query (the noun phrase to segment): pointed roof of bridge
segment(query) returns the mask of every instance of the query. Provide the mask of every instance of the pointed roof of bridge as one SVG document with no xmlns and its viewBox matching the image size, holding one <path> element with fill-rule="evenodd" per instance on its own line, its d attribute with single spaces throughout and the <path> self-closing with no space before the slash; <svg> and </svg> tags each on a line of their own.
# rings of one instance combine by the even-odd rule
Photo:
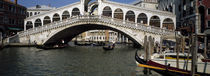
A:
<svg viewBox="0 0 210 76">
<path fill-rule="evenodd" d="M 135 5 L 140 3 L 144 0 L 137 0 L 135 1 L 129 4 Z"/>
</svg>

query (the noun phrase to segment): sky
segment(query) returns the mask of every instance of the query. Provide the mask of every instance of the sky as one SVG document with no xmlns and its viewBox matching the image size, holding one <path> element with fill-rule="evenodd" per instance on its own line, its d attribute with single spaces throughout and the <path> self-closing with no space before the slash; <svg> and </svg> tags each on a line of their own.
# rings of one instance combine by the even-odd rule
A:
<svg viewBox="0 0 210 76">
<path fill-rule="evenodd" d="M 59 7 L 67 5 L 73 3 L 80 1 L 81 0 L 18 0 L 18 4 L 22 5 L 26 7 L 32 7 L 38 5 L 36 4 L 41 5 L 50 5 L 54 7 Z M 109 0 L 112 1 L 123 3 L 127 3 L 125 4 L 132 3 L 133 1 L 137 1 L 135 0 Z M 11 0 L 13 1 L 15 0 Z"/>
</svg>

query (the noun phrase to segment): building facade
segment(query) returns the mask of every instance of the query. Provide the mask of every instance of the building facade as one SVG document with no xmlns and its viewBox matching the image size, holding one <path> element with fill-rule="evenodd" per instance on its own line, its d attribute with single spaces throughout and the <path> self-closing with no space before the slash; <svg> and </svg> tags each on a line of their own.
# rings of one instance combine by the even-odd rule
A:
<svg viewBox="0 0 210 76">
<path fill-rule="evenodd" d="M 26 9 L 25 7 L 18 4 L 17 5 L 17 0 L 16 0 L 13 2 L 9 0 L 0 0 L 0 28 L 4 28 L 6 29 L 1 29 L 1 30 L 3 33 L 4 34 L 10 35 L 15 33 L 15 32 L 23 30 L 24 26 L 24 20 L 26 17 Z M 3 30 L 5 31 L 2 31 Z"/>
<path fill-rule="evenodd" d="M 198 26 L 198 33 L 204 33 L 204 32 L 208 27 L 209 29 L 210 23 L 210 15 L 209 10 L 210 12 L 209 8 L 210 10 L 210 1 L 208 0 L 199 0 L 197 4 L 198 4 L 198 5 L 197 9 L 198 7 L 199 17 L 199 21 L 198 21 L 200 26 Z M 196 12 L 195 7 L 196 9 L 195 5 L 196 5 L 194 0 L 182 0 L 181 3 L 181 13 L 183 13 L 179 16 L 181 16 L 181 20 L 183 24 L 186 20 L 197 20 L 195 19 L 196 17 Z M 189 25 L 184 25 L 184 24 L 180 27 L 189 27 Z"/>
</svg>

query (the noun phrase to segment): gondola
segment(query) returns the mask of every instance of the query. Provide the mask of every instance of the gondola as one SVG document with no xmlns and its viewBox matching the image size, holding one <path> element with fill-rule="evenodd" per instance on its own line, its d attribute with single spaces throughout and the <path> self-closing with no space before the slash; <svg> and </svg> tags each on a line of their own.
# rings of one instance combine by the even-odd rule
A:
<svg viewBox="0 0 210 76">
<path fill-rule="evenodd" d="M 109 50 L 113 50 L 115 46 L 115 44 L 111 44 L 113 45 L 104 46 L 103 49 L 107 51 Z"/>
<path fill-rule="evenodd" d="M 106 50 L 113 50 L 114 48 L 110 46 L 104 46 L 103 49 Z"/>
<path fill-rule="evenodd" d="M 158 63 L 151 60 L 146 61 L 140 57 L 138 55 L 137 50 L 135 54 L 135 58 L 137 65 L 137 66 L 141 67 L 148 68 L 157 72 L 165 76 L 182 76 L 180 75 L 187 76 L 191 76 L 190 71 L 188 71 L 181 69 L 173 67 L 172 67 L 169 65 L 163 65 Z M 196 75 L 209 76 L 210 76 L 210 74 L 202 73 L 196 73 Z"/>
<path fill-rule="evenodd" d="M 48 46 L 44 45 L 42 46 L 36 46 L 36 48 L 46 50 L 57 49 L 61 49 L 66 47 L 68 45 L 64 45 L 60 46 L 62 45 L 58 46 Z"/>
<path fill-rule="evenodd" d="M 79 43 L 76 41 L 73 43 L 78 46 L 91 46 L 93 44 L 91 43 L 85 43 L 81 44 L 83 43 Z"/>
</svg>

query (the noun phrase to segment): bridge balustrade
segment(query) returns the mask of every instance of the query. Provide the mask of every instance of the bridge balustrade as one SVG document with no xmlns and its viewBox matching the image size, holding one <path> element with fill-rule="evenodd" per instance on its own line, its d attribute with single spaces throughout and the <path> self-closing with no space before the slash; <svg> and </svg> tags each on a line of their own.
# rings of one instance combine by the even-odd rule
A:
<svg viewBox="0 0 210 76">
<path fill-rule="evenodd" d="M 144 24 L 132 22 L 133 21 L 122 21 L 124 20 L 109 17 L 96 15 L 84 15 L 82 16 L 76 16 L 65 19 L 61 21 L 58 21 L 51 23 L 41 26 L 34 28 L 29 29 L 25 31 L 22 31 L 18 33 L 20 36 L 24 36 L 40 32 L 56 28 L 71 24 L 73 24 L 73 23 L 81 21 L 94 22 L 94 21 L 107 23 L 112 24 L 116 26 L 124 27 L 128 28 L 133 29 L 144 31 L 152 33 L 167 34 L 173 33 L 173 31 L 170 31 L 170 30 L 157 27 L 153 26 L 145 26 Z"/>
</svg>

